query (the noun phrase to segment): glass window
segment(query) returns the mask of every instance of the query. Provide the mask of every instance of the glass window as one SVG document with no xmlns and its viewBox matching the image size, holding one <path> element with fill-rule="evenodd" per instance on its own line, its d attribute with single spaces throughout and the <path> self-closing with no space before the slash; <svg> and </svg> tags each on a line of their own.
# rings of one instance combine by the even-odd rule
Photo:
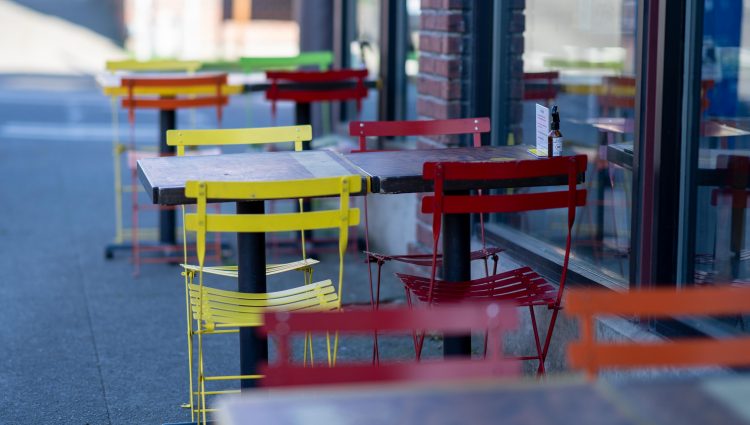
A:
<svg viewBox="0 0 750 425">
<path fill-rule="evenodd" d="M 743 25 L 750 19 L 750 5 L 745 2 L 706 0 L 704 6 L 701 86 L 700 131 L 697 164 L 691 164 L 690 172 L 695 173 L 696 226 L 695 231 L 695 282 L 699 284 L 750 284 L 750 254 L 748 233 L 750 169 L 750 26 Z"/>
<path fill-rule="evenodd" d="M 523 144 L 533 145 L 535 138 L 535 104 L 558 105 L 564 139 L 564 154 L 587 154 L 589 161 L 585 185 L 589 193 L 586 207 L 579 209 L 573 233 L 573 255 L 575 260 L 585 262 L 590 269 L 624 285 L 628 282 L 630 246 L 630 211 L 632 188 L 633 121 L 635 104 L 635 44 L 637 0 L 526 0 L 524 43 L 524 90 L 522 132 Z M 564 248 L 566 232 L 566 212 L 561 210 L 524 213 L 510 224 L 525 234 L 559 248 Z M 612 147 L 625 155 L 611 156 Z"/>
</svg>

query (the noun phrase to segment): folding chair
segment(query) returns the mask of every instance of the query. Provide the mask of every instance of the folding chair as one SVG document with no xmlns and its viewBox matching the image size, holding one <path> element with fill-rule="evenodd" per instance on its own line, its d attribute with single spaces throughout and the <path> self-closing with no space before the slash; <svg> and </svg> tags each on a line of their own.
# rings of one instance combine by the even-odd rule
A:
<svg viewBox="0 0 750 425">
<path fill-rule="evenodd" d="M 543 101 L 548 106 L 553 103 L 557 96 L 558 90 L 556 83 L 559 79 L 559 71 L 552 71 L 550 72 L 526 72 L 523 74 L 524 86 L 524 91 L 523 100 L 528 101 Z"/>
<path fill-rule="evenodd" d="M 171 207 L 159 207 L 140 203 L 136 164 L 137 160 L 154 154 L 137 150 L 134 133 L 136 109 L 176 110 L 189 108 L 212 107 L 216 109 L 217 122 L 221 123 L 223 108 L 229 101 L 225 93 L 227 82 L 227 74 L 202 74 L 204 75 L 185 76 L 123 77 L 120 82 L 127 92 L 122 100 L 122 106 L 127 110 L 131 131 L 129 151 L 127 151 L 128 165 L 131 171 L 131 216 L 132 220 L 131 233 L 132 251 L 135 275 L 139 274 L 141 262 L 178 262 L 182 260 L 183 244 L 168 246 L 158 243 L 150 246 L 143 244 L 139 232 L 139 211 L 151 209 L 175 209 Z M 157 252 L 163 255 L 156 257 L 141 257 L 143 252 Z"/>
<path fill-rule="evenodd" d="M 263 313 L 270 311 L 329 310 L 340 309 L 343 284 L 343 260 L 349 227 L 359 223 L 359 210 L 350 206 L 350 193 L 361 191 L 361 176 L 343 176 L 339 177 L 267 182 L 187 182 L 185 193 L 188 198 L 196 198 L 197 212 L 186 214 L 184 223 L 186 231 L 196 233 L 196 248 L 199 268 L 193 272 L 196 277 L 186 283 L 186 299 L 193 319 L 189 335 L 197 335 L 198 375 L 193 369 L 193 346 L 189 350 L 191 407 L 193 418 L 205 423 L 207 411 L 206 396 L 237 391 L 206 389 L 207 382 L 247 379 L 259 379 L 260 375 L 238 375 L 206 376 L 204 365 L 203 336 L 210 334 L 237 333 L 241 327 L 256 327 L 263 324 Z M 339 234 L 339 264 L 337 285 L 330 279 L 312 283 L 306 282 L 290 289 L 273 292 L 252 294 L 223 289 L 204 283 L 206 243 L 206 234 L 216 232 L 279 232 L 302 231 L 312 229 L 337 229 Z M 212 201 L 235 201 L 265 199 L 293 199 L 322 196 L 338 198 L 338 208 L 322 211 L 256 215 L 248 214 L 207 214 L 207 202 Z M 331 348 L 331 340 L 327 340 L 329 362 L 335 361 L 339 340 L 335 338 Z"/>
<path fill-rule="evenodd" d="M 560 307 L 567 275 L 571 244 L 571 230 L 575 219 L 576 207 L 586 205 L 586 190 L 577 189 L 578 175 L 585 172 L 587 160 L 585 155 L 507 162 L 460 162 L 424 163 L 423 178 L 434 183 L 434 195 L 422 199 L 422 212 L 432 214 L 433 224 L 433 256 L 430 276 L 424 277 L 397 273 L 407 291 L 407 303 L 412 305 L 412 294 L 427 304 L 442 304 L 467 300 L 499 300 L 511 302 L 521 307 L 527 307 L 530 314 L 537 354 L 518 358 L 522 360 L 539 360 L 538 374 L 545 373 L 544 364 Z M 555 288 L 536 272 L 527 266 L 481 278 L 462 282 L 447 282 L 436 279 L 437 264 L 437 250 L 443 214 L 510 213 L 557 208 L 567 208 L 567 233 L 564 259 L 559 287 Z M 567 189 L 547 192 L 493 195 L 482 193 L 463 195 L 445 193 L 445 189 L 458 182 L 463 186 L 474 182 L 485 187 L 491 182 L 500 182 L 518 179 L 553 178 L 566 177 Z M 533 306 L 545 306 L 553 310 L 544 344 L 541 345 Z M 424 333 L 417 340 L 416 348 L 418 357 L 421 351 Z"/>
<path fill-rule="evenodd" d="M 367 146 L 367 138 L 372 137 L 450 136 L 471 135 L 473 146 L 477 147 L 481 146 L 481 135 L 490 131 L 490 118 L 467 118 L 465 119 L 398 121 L 378 121 L 372 122 L 352 121 L 349 126 L 349 134 L 358 138 L 358 152 L 372 151 Z M 369 281 L 372 301 L 376 308 L 379 306 L 381 277 L 382 267 L 386 262 L 395 261 L 418 266 L 430 266 L 432 262 L 432 254 L 404 254 L 394 255 L 372 252 L 369 246 L 369 226 L 367 196 L 364 200 L 365 222 L 365 253 L 367 257 Z M 480 224 L 482 248 L 471 253 L 471 260 L 483 260 L 486 275 L 490 275 L 488 263 L 489 258 L 493 259 L 492 275 L 496 273 L 499 259 L 498 254 L 502 249 L 495 247 L 487 248 L 485 240 L 484 225 L 484 217 L 480 214 Z M 373 263 L 377 265 L 376 282 L 374 293 L 371 267 Z M 377 362 L 377 338 L 376 336 L 373 357 Z M 439 265 L 442 261 L 442 255 L 438 254 L 437 261 Z"/>
<path fill-rule="evenodd" d="M 750 287 L 722 285 L 713 287 L 694 287 L 681 289 L 667 288 L 644 289 L 620 293 L 605 289 L 572 289 L 566 297 L 566 312 L 579 320 L 581 332 L 579 340 L 570 344 L 568 348 L 568 358 L 572 367 L 585 370 L 588 376 L 593 379 L 602 368 L 682 367 L 715 366 L 733 367 L 750 366 L 750 336 L 744 335 L 734 338 L 718 339 L 693 337 L 661 342 L 626 342 L 604 343 L 597 342 L 594 318 L 600 316 L 623 315 L 644 318 L 667 318 L 681 316 L 733 315 L 750 313 Z"/>
<path fill-rule="evenodd" d="M 358 119 L 362 108 L 362 101 L 369 95 L 365 82 L 369 72 L 365 69 L 341 69 L 339 70 L 317 71 L 267 71 L 266 76 L 272 85 L 265 91 L 266 99 L 271 101 L 272 111 L 272 119 L 276 119 L 277 101 L 292 101 L 298 104 L 307 103 L 342 101 L 355 101 Z M 340 83 L 350 83 L 350 86 L 340 87 Z"/>
<path fill-rule="evenodd" d="M 500 303 L 471 303 L 437 307 L 430 309 L 386 308 L 375 311 L 367 309 L 325 312 L 297 313 L 266 313 L 262 331 L 270 336 L 276 343 L 278 353 L 276 362 L 268 365 L 264 369 L 263 386 L 292 386 L 323 385 L 362 382 L 405 381 L 418 380 L 422 381 L 519 376 L 521 363 L 503 357 L 502 338 L 505 332 L 517 328 L 517 317 L 512 309 Z M 413 333 L 421 328 L 451 334 L 479 331 L 488 332 L 491 337 L 487 356 L 481 359 L 455 358 L 436 361 L 408 362 L 385 362 L 377 364 L 357 362 L 337 363 L 331 367 L 309 367 L 290 360 L 290 348 L 293 337 L 311 334 L 368 334 L 373 332 L 390 333 Z"/>
<path fill-rule="evenodd" d="M 369 71 L 365 69 L 340 69 L 342 70 L 318 71 L 267 71 L 266 76 L 270 83 L 270 87 L 265 92 L 266 99 L 271 102 L 272 118 L 275 123 L 277 112 L 277 102 L 282 101 L 290 101 L 299 104 L 310 104 L 323 102 L 346 101 L 354 101 L 356 105 L 358 118 L 361 111 L 363 101 L 368 95 L 368 90 L 364 83 Z M 311 237 L 309 239 L 314 249 L 319 250 L 321 245 L 331 241 L 324 238 Z M 352 234 L 351 246 L 355 248 L 357 240 L 356 230 Z M 279 242 L 274 240 L 274 249 L 278 248 Z"/>
<path fill-rule="evenodd" d="M 114 249 L 121 246 L 127 242 L 130 236 L 130 229 L 125 227 L 123 219 L 124 215 L 123 194 L 135 189 L 131 184 L 122 184 L 122 156 L 129 150 L 130 145 L 122 142 L 120 138 L 118 98 L 127 94 L 121 85 L 116 87 L 105 87 L 103 92 L 111 98 L 111 119 L 113 136 L 112 141 L 115 205 L 115 235 L 112 243 L 105 251 L 105 258 L 112 258 L 114 254 Z M 118 60 L 116 61 L 107 61 L 105 67 L 109 73 L 107 77 L 113 77 L 117 74 L 130 73 L 182 72 L 190 74 L 195 72 L 201 67 L 201 63 L 197 61 L 159 60 L 142 61 L 134 60 Z"/>
</svg>

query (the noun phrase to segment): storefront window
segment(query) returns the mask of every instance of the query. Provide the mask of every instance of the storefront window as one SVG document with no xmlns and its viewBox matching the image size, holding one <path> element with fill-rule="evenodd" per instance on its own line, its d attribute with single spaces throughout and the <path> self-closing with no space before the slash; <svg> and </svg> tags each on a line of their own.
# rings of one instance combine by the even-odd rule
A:
<svg viewBox="0 0 750 425">
<path fill-rule="evenodd" d="M 750 5 L 745 2 L 706 0 L 704 6 L 701 85 L 700 132 L 697 161 L 688 168 L 695 175 L 695 251 L 694 255 L 695 267 L 694 281 L 698 284 L 750 284 L 750 250 L 748 246 L 748 234 L 750 170 L 750 32 L 745 24 L 750 18 Z"/>
<path fill-rule="evenodd" d="M 586 207 L 579 209 L 573 233 L 573 256 L 594 271 L 624 285 L 628 282 L 630 247 L 630 228 L 632 185 L 633 122 L 635 105 L 635 44 L 637 0 L 527 0 L 525 13 L 524 54 L 524 92 L 522 129 L 523 145 L 533 145 L 535 133 L 535 105 L 558 106 L 561 118 L 561 130 L 564 136 L 564 154 L 587 154 L 589 161 L 585 186 L 589 193 Z M 566 232 L 565 211 L 526 212 L 511 224 L 525 234 L 555 247 L 564 247 Z"/>
</svg>

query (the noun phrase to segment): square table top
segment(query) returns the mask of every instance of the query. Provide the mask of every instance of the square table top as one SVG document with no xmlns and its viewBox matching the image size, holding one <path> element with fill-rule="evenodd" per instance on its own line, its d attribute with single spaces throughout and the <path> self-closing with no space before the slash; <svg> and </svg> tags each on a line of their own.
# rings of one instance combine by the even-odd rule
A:
<svg viewBox="0 0 750 425">
<path fill-rule="evenodd" d="M 743 376 L 700 379 L 656 379 L 613 384 L 557 379 L 542 381 L 456 381 L 440 383 L 361 384 L 307 388 L 268 389 L 225 398 L 219 408 L 219 416 L 225 424 L 263 423 L 268 425 L 317 424 L 353 424 L 362 425 L 387 423 L 472 424 L 505 424 L 514 425 L 537 424 L 574 425 L 697 424 L 750 424 L 750 411 L 743 402 L 743 396 L 750 387 L 750 378 Z"/>
<path fill-rule="evenodd" d="M 185 198 L 184 193 L 185 182 L 191 180 L 214 181 L 272 181 L 327 177 L 356 174 L 371 181 L 371 193 L 415 193 L 432 191 L 431 183 L 422 179 L 423 163 L 430 161 L 506 161 L 538 159 L 524 146 L 502 146 L 498 147 L 474 147 L 439 149 L 365 152 L 342 155 L 332 151 L 318 150 L 297 152 L 287 151 L 215 155 L 209 156 L 163 157 L 138 160 L 138 171 L 140 179 L 155 204 L 176 205 L 194 203 L 192 199 Z M 481 186 L 485 188 L 557 185 L 566 184 L 566 176 L 541 178 L 495 182 L 484 182 Z M 478 187 L 477 182 L 471 182 L 466 187 Z M 465 187 L 452 186 L 447 189 L 461 190 Z M 367 187 L 364 180 L 363 188 Z"/>
<path fill-rule="evenodd" d="M 257 182 L 306 179 L 350 175 L 361 175 L 360 171 L 347 162 L 339 155 L 332 151 L 321 150 L 300 152 L 288 151 L 264 152 L 195 156 L 146 158 L 138 161 L 138 171 L 140 179 L 155 204 L 168 205 L 192 204 L 195 200 L 184 197 L 185 182 L 193 180 L 208 181 L 234 181 Z M 363 188 L 367 187 L 363 176 Z"/>
</svg>

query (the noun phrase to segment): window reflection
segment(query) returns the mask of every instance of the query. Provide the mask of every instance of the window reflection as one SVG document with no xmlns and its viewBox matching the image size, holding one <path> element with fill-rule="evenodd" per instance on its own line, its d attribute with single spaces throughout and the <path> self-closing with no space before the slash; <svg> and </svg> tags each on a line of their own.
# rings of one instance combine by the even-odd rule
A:
<svg viewBox="0 0 750 425">
<path fill-rule="evenodd" d="M 574 257 L 591 264 L 593 270 L 626 284 L 628 279 L 630 247 L 630 211 L 632 188 L 632 162 L 633 122 L 635 102 L 635 56 L 636 0 L 527 0 L 524 60 L 524 82 L 523 137 L 527 144 L 535 138 L 534 109 L 536 103 L 559 106 L 562 121 L 561 129 L 565 137 L 564 154 L 587 153 L 589 160 L 586 187 L 589 192 L 587 207 L 579 209 L 574 231 Z M 559 247 L 564 245 L 566 223 L 563 212 L 527 212 L 514 224 L 528 234 Z M 610 146 L 619 147 L 617 161 L 613 161 L 608 154 Z"/>
</svg>

